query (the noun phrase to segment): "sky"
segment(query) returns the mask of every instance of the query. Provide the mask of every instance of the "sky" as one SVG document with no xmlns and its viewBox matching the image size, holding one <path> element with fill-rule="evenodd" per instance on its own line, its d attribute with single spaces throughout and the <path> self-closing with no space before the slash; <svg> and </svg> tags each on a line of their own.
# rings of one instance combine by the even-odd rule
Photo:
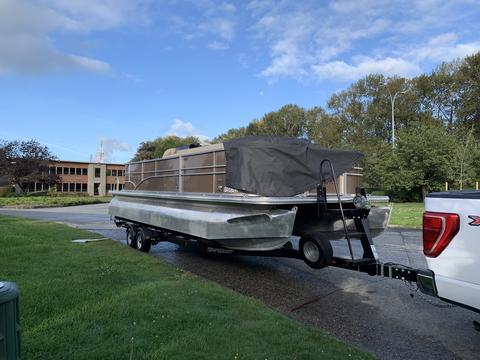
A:
<svg viewBox="0 0 480 360">
<path fill-rule="evenodd" d="M 230 128 L 244 126 L 250 121 L 291 102 L 305 107 L 324 106 L 331 94 L 346 88 L 353 82 L 370 73 L 411 77 L 432 70 L 442 62 L 464 57 L 480 50 L 480 0 L 383 0 L 296 1 L 280 0 L 223 1 L 203 0 L 0 0 L 0 139 L 35 139 L 45 145 L 60 159 L 88 161 L 103 141 L 108 161 L 128 162 L 141 142 L 171 134 L 181 136 L 196 135 L 204 139 L 212 138 Z"/>
</svg>

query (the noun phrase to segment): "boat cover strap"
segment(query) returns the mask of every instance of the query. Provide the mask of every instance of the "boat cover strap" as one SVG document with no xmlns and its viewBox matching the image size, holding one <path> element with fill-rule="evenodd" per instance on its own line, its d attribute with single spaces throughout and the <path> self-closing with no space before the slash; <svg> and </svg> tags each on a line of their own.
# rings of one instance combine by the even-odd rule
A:
<svg viewBox="0 0 480 360">
<path fill-rule="evenodd" d="M 235 189 L 264 196 L 293 196 L 315 188 L 319 182 L 320 176 L 320 163 L 326 159 L 330 160 L 337 176 L 350 170 L 364 158 L 362 153 L 353 151 L 328 149 L 312 143 L 308 140 L 295 138 L 274 136 L 248 136 L 224 142 L 224 146 L 226 158 L 226 186 Z M 329 166 L 323 166 L 323 177 L 327 180 L 332 180 L 332 175 Z"/>
</svg>

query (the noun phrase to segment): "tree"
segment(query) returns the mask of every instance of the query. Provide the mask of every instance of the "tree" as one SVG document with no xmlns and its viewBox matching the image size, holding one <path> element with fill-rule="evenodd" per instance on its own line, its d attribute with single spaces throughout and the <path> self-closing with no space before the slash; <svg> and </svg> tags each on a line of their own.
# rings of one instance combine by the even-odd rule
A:
<svg viewBox="0 0 480 360">
<path fill-rule="evenodd" d="M 306 117 L 306 113 L 304 109 L 296 105 L 288 104 L 276 111 L 265 114 L 260 120 L 251 122 L 247 129 L 247 134 L 252 135 L 274 135 L 278 136 L 301 137 L 305 137 Z"/>
<path fill-rule="evenodd" d="M 480 52 L 465 58 L 460 67 L 458 72 L 460 93 L 459 97 L 458 116 L 461 120 L 462 123 L 468 126 L 474 126 L 475 131 L 477 136 L 480 135 L 480 56 Z"/>
<path fill-rule="evenodd" d="M 55 174 L 50 174 L 49 169 L 50 162 L 56 158 L 49 152 L 47 147 L 43 146 L 35 140 L 21 141 L 0 141 L 0 167 L 1 171 L 0 176 L 8 179 L 8 181 L 16 185 L 16 188 L 24 191 L 30 188 L 33 183 L 38 183 L 51 186 L 58 182 L 58 176 Z"/>
<path fill-rule="evenodd" d="M 293 104 L 288 104 L 278 110 L 266 114 L 260 119 L 254 119 L 245 127 L 229 129 L 226 133 L 220 135 L 213 140 L 214 143 L 233 139 L 239 137 L 251 135 L 252 136 L 280 136 L 301 137 L 305 137 L 307 132 L 307 112 L 303 108 Z"/>
<path fill-rule="evenodd" d="M 245 126 L 240 128 L 234 128 L 230 129 L 225 133 L 221 134 L 212 140 L 212 143 L 217 143 L 230 140 L 237 138 L 242 137 L 246 135 L 246 130 Z"/>
<path fill-rule="evenodd" d="M 388 189 L 393 190 L 398 188 L 402 189 L 409 188 L 409 181 L 404 177 L 399 177 L 399 165 L 400 161 L 397 156 L 396 152 L 392 148 L 390 144 L 384 143 L 377 143 L 371 150 L 369 155 L 364 159 L 363 170 L 363 186 L 370 189 Z"/>
<path fill-rule="evenodd" d="M 417 94 L 423 108 L 430 111 L 431 115 L 438 120 L 443 122 L 448 128 L 452 128 L 455 124 L 457 120 L 457 114 L 459 99 L 459 80 L 458 73 L 461 63 L 459 60 L 453 60 L 455 61 L 442 63 L 429 75 L 421 75 L 414 79 L 415 86 L 417 87 Z"/>
<path fill-rule="evenodd" d="M 396 151 L 396 158 L 398 161 L 398 166 L 397 175 L 391 184 L 392 186 L 410 191 L 419 190 L 423 200 L 429 191 L 442 189 L 445 182 L 448 178 L 453 161 L 453 150 L 455 146 L 454 140 L 450 134 L 446 132 L 442 124 L 435 121 L 423 121 L 412 125 L 409 129 L 404 129 L 399 132 L 398 143 Z"/>
<path fill-rule="evenodd" d="M 305 130 L 307 138 L 320 145 L 329 148 L 338 148 L 344 146 L 345 141 L 344 140 L 345 127 L 339 116 L 328 114 L 322 107 L 314 107 L 306 112 L 306 128 Z"/>
<path fill-rule="evenodd" d="M 159 137 L 152 141 L 142 142 L 139 147 L 132 161 L 148 160 L 149 159 L 161 158 L 166 150 L 171 148 L 175 148 L 184 145 L 194 144 L 199 142 L 199 138 L 192 136 L 184 137 L 180 137 L 173 135 L 163 137 Z"/>
<path fill-rule="evenodd" d="M 469 183 L 473 183 L 478 176 L 480 167 L 478 166 L 477 161 L 479 154 L 479 143 L 474 134 L 474 127 L 472 126 L 469 130 L 459 126 L 452 134 L 456 145 L 453 150 L 453 158 L 451 178 L 452 183 L 457 183 L 460 190 Z"/>
</svg>

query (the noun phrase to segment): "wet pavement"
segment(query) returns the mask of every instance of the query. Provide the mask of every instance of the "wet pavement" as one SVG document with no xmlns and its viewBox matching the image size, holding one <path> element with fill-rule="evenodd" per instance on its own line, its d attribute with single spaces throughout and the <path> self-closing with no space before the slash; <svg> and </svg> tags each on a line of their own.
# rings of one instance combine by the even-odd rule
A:
<svg viewBox="0 0 480 360">
<path fill-rule="evenodd" d="M 336 268 L 313 270 L 299 260 L 283 258 L 251 257 L 220 254 L 204 254 L 187 250 L 174 244 L 163 243 L 152 247 L 151 254 L 172 263 L 177 267 L 213 281 L 245 295 L 257 298 L 272 308 L 283 313 L 289 317 L 309 325 L 317 326 L 335 336 L 370 352 L 382 359 L 478 359 L 480 355 L 480 333 L 473 329 L 472 320 L 480 320 L 480 315 L 465 309 L 455 307 L 417 292 L 415 288 L 401 281 L 377 277 Z M 0 209 L 0 213 L 54 221 L 98 233 L 124 243 L 125 231 L 114 227 L 106 213 L 106 204 L 73 207 L 24 210 Z M 381 260 L 394 262 L 415 267 L 427 267 L 422 251 L 421 234 L 419 230 L 398 229 L 392 228 L 373 240 Z M 336 255 L 346 250 L 343 242 L 335 242 L 334 249 Z M 297 240 L 293 239 L 293 245 L 297 247 Z"/>
</svg>

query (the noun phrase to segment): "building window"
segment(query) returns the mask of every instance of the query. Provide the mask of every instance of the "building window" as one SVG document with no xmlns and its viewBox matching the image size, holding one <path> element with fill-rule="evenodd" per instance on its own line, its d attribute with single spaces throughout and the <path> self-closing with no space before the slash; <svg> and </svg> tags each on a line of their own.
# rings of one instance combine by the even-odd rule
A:
<svg viewBox="0 0 480 360">
<path fill-rule="evenodd" d="M 54 167 L 49 167 L 49 174 L 55 174 L 56 172 L 56 168 Z"/>
<path fill-rule="evenodd" d="M 112 172 L 112 176 L 115 176 L 116 178 L 117 174 L 117 170 L 113 169 Z"/>
<path fill-rule="evenodd" d="M 112 170 L 111 169 L 107 169 L 106 172 L 106 176 L 112 176 Z"/>
<path fill-rule="evenodd" d="M 82 184 L 82 192 L 87 192 L 87 184 Z"/>
<path fill-rule="evenodd" d="M 82 174 L 82 169 L 80 168 L 76 168 L 76 175 L 78 176 Z"/>
<path fill-rule="evenodd" d="M 62 184 L 56 184 L 56 191 L 58 192 L 62 192 Z"/>
<path fill-rule="evenodd" d="M 75 185 L 74 183 L 70 183 L 69 186 L 69 191 L 71 192 L 75 192 Z"/>
<path fill-rule="evenodd" d="M 70 168 L 70 175 L 75 175 L 75 168 Z"/>
<path fill-rule="evenodd" d="M 56 170 L 57 175 L 62 175 L 62 167 L 57 167 Z"/>
<path fill-rule="evenodd" d="M 123 190 L 123 184 L 118 184 L 118 190 Z"/>
<path fill-rule="evenodd" d="M 76 184 L 75 187 L 75 191 L 77 192 L 81 192 L 81 185 L 83 184 Z"/>
<path fill-rule="evenodd" d="M 82 171 L 82 175 L 87 175 L 88 173 L 88 169 L 87 168 L 83 168 Z"/>
<path fill-rule="evenodd" d="M 108 191 L 112 190 L 112 185 L 110 184 L 106 184 L 106 190 Z"/>
<path fill-rule="evenodd" d="M 68 183 L 63 183 L 62 186 L 62 191 L 64 192 L 68 192 L 69 190 L 69 188 Z"/>
<path fill-rule="evenodd" d="M 95 178 L 99 178 L 100 177 L 101 169 L 99 168 L 95 168 Z"/>
<path fill-rule="evenodd" d="M 63 169 L 63 173 L 64 175 L 68 175 L 69 173 L 69 168 L 65 167 Z"/>
</svg>

